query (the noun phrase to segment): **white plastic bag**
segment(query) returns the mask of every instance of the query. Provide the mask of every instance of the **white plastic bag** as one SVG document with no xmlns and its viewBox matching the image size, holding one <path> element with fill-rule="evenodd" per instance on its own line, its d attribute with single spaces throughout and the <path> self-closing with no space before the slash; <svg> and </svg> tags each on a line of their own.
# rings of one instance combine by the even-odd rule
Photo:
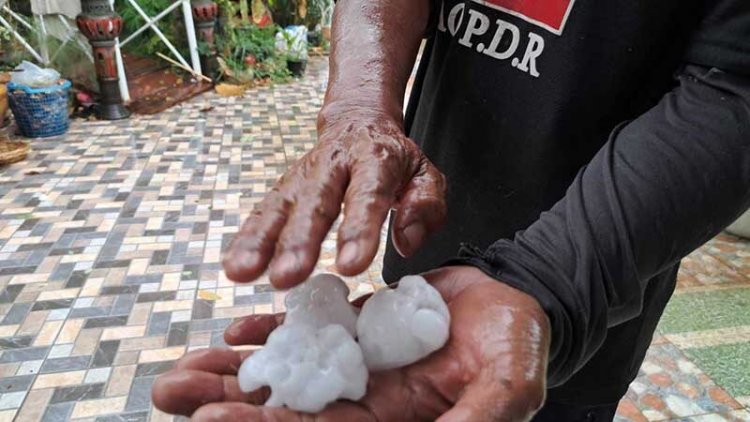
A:
<svg viewBox="0 0 750 422">
<path fill-rule="evenodd" d="M 308 56 L 307 51 L 307 35 L 308 29 L 304 26 L 288 26 L 281 32 L 277 33 L 276 38 L 276 47 L 282 54 L 286 54 L 288 58 L 295 60 L 302 61 L 307 60 Z"/>
<path fill-rule="evenodd" d="M 44 69 L 39 67 L 34 64 L 27 61 L 24 61 L 16 67 L 12 73 L 11 82 L 15 83 L 19 85 L 23 85 L 34 88 L 48 87 L 57 84 L 60 79 L 60 73 L 53 69 Z"/>
</svg>

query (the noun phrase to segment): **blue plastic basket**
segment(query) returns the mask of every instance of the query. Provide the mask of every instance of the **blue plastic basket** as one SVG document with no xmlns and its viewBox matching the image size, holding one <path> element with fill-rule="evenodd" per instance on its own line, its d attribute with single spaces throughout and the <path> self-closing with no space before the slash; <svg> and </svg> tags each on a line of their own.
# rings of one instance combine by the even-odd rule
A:
<svg viewBox="0 0 750 422">
<path fill-rule="evenodd" d="M 49 87 L 39 88 L 33 88 L 11 82 L 7 85 L 9 101 L 10 106 L 21 135 L 31 138 L 49 137 L 63 134 L 69 129 L 68 102 L 68 95 L 71 85 L 70 81 L 65 80 L 63 83 Z"/>
</svg>

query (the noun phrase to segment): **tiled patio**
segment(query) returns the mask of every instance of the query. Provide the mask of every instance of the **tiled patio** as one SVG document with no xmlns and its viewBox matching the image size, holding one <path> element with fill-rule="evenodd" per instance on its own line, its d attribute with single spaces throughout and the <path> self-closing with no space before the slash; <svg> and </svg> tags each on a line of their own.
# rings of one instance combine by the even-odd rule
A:
<svg viewBox="0 0 750 422">
<path fill-rule="evenodd" d="M 233 318 L 252 313 L 267 313 L 282 310 L 282 296 L 272 292 L 266 280 L 252 285 L 233 285 L 221 273 L 220 254 L 245 215 L 286 167 L 315 143 L 314 123 L 324 89 L 327 66 L 323 58 L 311 61 L 307 77 L 297 83 L 250 91 L 242 98 L 226 98 L 208 94 L 161 114 L 118 122 L 76 122 L 64 138 L 32 141 L 32 155 L 24 162 L 0 170 L 0 421 L 107 421 L 172 420 L 150 405 L 150 389 L 154 378 L 188 350 L 223 345 L 222 330 Z M 618 421 L 673 420 L 713 421 L 750 420 L 750 346 L 750 244 L 723 234 L 692 255 L 683 266 L 678 291 L 670 306 L 641 373 L 622 404 Z M 349 281 L 355 297 L 380 286 L 378 264 L 367 273 Z M 333 240 L 326 241 L 320 269 L 331 268 Z"/>
</svg>

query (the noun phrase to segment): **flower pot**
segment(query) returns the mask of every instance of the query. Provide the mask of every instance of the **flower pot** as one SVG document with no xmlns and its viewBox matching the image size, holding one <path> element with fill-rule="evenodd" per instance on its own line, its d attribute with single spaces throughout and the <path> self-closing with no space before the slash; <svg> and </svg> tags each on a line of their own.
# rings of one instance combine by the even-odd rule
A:
<svg viewBox="0 0 750 422">
<path fill-rule="evenodd" d="M 301 61 L 287 60 L 287 66 L 288 70 L 292 73 L 292 75 L 296 77 L 300 77 L 304 75 L 306 67 L 307 61 L 305 60 Z"/>
<path fill-rule="evenodd" d="M 330 42 L 331 38 L 331 27 L 329 26 L 325 26 L 321 28 L 321 33 L 323 37 L 326 41 Z"/>
<path fill-rule="evenodd" d="M 3 82 L 0 86 L 0 127 L 4 127 L 5 118 L 7 114 L 8 108 L 8 103 L 7 86 Z"/>
<path fill-rule="evenodd" d="M 322 41 L 322 37 L 321 33 L 316 31 L 311 31 L 313 32 L 309 32 L 307 36 L 307 40 L 309 45 L 317 47 L 321 45 Z"/>
<path fill-rule="evenodd" d="M 734 235 L 748 239 L 750 239 L 750 210 L 749 210 L 743 215 L 735 222 L 726 229 L 727 232 Z"/>
</svg>

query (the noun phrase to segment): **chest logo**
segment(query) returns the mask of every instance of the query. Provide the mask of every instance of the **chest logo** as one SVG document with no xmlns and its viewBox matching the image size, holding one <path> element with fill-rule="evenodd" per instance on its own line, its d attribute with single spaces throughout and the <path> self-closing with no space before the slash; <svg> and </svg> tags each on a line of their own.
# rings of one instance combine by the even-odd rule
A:
<svg viewBox="0 0 750 422">
<path fill-rule="evenodd" d="M 551 32 L 557 35 L 561 35 L 563 31 L 566 22 L 576 0 L 472 0 L 475 2 L 504 12 L 517 17 Z"/>
</svg>

